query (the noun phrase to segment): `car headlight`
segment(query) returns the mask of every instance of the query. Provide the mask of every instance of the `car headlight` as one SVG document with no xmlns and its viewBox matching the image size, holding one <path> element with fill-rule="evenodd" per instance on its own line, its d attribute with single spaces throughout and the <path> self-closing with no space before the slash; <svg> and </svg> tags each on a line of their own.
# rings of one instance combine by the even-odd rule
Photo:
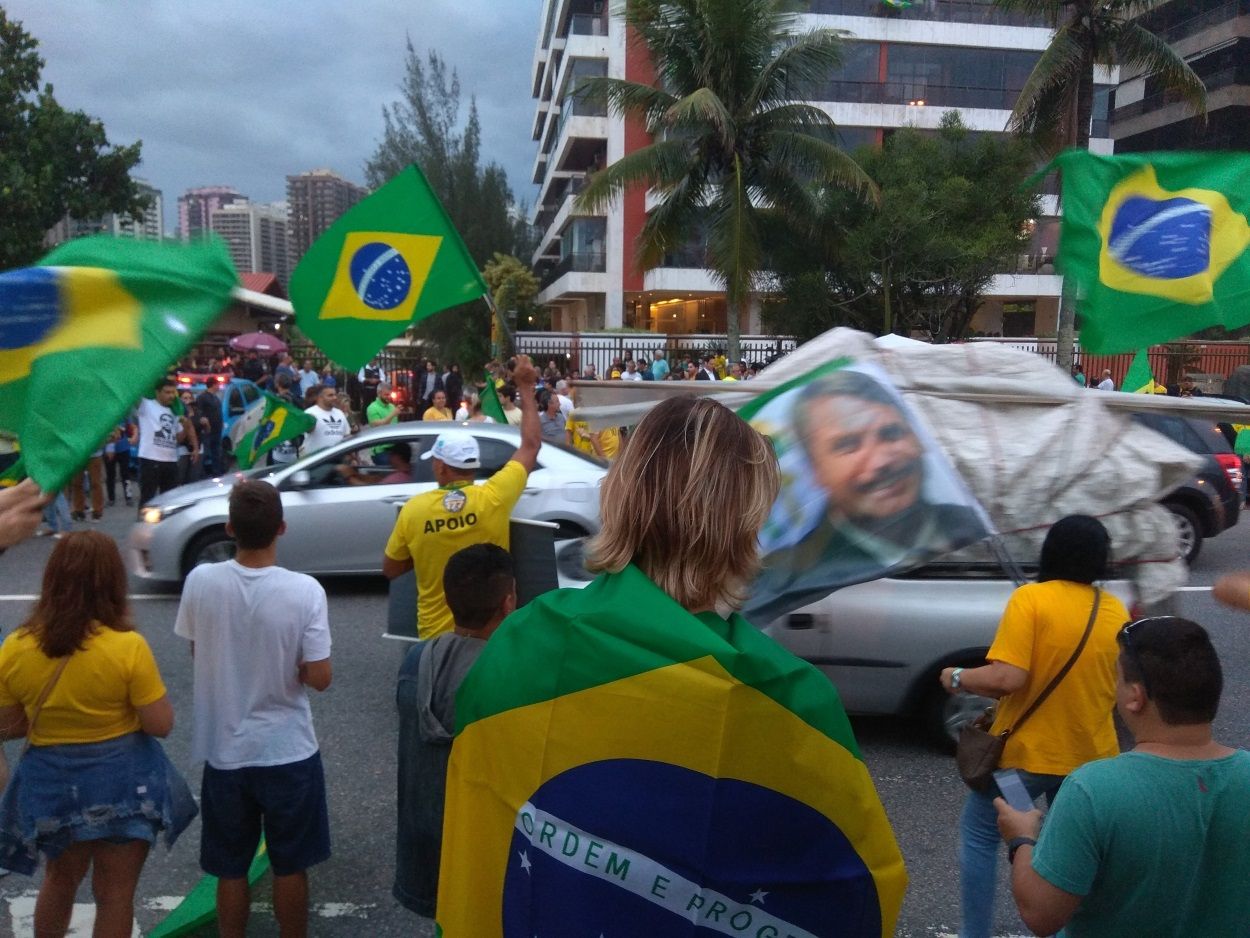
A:
<svg viewBox="0 0 1250 938">
<path fill-rule="evenodd" d="M 142 521 L 149 524 L 157 524 L 166 519 L 190 507 L 189 503 L 156 507 L 147 507 L 142 510 Z"/>
</svg>

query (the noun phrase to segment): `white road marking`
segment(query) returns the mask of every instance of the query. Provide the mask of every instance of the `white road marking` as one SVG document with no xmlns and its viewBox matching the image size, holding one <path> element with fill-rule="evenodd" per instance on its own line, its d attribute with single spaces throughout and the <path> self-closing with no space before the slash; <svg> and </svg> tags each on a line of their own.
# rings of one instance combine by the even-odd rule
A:
<svg viewBox="0 0 1250 938">
<path fill-rule="evenodd" d="M 8 933 L 15 938 L 34 938 L 34 911 L 38 890 L 27 890 L 21 894 L 7 899 L 10 915 L 11 927 Z M 362 904 L 346 902 L 326 902 L 312 905 L 310 911 L 313 916 L 326 919 L 341 918 L 367 918 L 372 910 L 378 908 L 377 904 Z M 76 903 L 73 908 L 70 926 L 65 938 L 91 938 L 95 921 L 95 905 L 90 903 Z M 182 896 L 159 896 L 143 900 L 138 904 L 145 910 L 160 912 L 170 912 L 186 898 Z M 264 902 L 254 902 L 251 907 L 254 912 L 272 913 L 272 905 Z M 136 923 L 133 932 L 134 938 L 140 938 L 142 933 Z"/>
<path fill-rule="evenodd" d="M 1186 586 L 1178 588 L 1178 592 L 1207 592 L 1212 590 L 1213 586 Z"/>
<path fill-rule="evenodd" d="M 141 601 L 180 600 L 180 594 L 172 593 L 170 594 L 133 594 L 128 597 L 130 600 Z M 39 600 L 39 594 L 5 594 L 0 596 L 0 602 L 32 602 Z"/>
<path fill-rule="evenodd" d="M 37 891 L 30 891 L 8 900 L 11 923 L 10 934 L 17 938 L 31 938 L 35 935 L 34 924 L 34 914 Z M 82 904 L 76 903 L 73 907 L 70 925 L 65 938 L 90 938 L 94 927 L 95 913 L 95 904 Z M 136 923 L 131 934 L 136 938 L 140 938 L 141 932 Z"/>
</svg>

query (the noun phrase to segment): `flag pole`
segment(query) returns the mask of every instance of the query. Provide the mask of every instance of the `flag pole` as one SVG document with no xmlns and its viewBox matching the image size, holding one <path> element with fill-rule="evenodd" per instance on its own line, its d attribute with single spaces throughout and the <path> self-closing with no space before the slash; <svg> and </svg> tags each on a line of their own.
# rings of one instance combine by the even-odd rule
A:
<svg viewBox="0 0 1250 938">
<path fill-rule="evenodd" d="M 294 308 L 290 301 L 241 287 L 236 287 L 231 290 L 231 295 L 235 300 L 273 312 L 285 315 L 294 315 Z"/>
</svg>

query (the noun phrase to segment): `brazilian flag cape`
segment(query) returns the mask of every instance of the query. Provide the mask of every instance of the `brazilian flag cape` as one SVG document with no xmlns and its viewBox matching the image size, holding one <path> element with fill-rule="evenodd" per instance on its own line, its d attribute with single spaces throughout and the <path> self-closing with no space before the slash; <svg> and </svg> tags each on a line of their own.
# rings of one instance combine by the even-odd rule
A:
<svg viewBox="0 0 1250 938">
<path fill-rule="evenodd" d="M 457 733 L 449 766 L 437 917 L 442 935 L 457 938 L 630 934 L 661 938 L 718 934 L 762 938 L 892 935 L 907 881 L 902 858 L 836 692 L 821 672 L 790 654 L 737 615 L 690 614 L 633 566 L 600 577 L 583 590 L 553 590 L 513 614 L 488 643 L 457 695 Z"/>
</svg>

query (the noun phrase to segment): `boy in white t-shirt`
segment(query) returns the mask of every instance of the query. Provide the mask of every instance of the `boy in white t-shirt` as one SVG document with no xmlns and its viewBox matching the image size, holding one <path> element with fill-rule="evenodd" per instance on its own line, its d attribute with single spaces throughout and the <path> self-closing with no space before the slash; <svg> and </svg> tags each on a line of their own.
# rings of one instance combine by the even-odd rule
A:
<svg viewBox="0 0 1250 938">
<path fill-rule="evenodd" d="M 304 411 L 317 421 L 313 429 L 306 434 L 304 444 L 301 450 L 301 455 L 306 455 L 337 443 L 351 435 L 352 431 L 346 414 L 337 407 L 337 388 L 322 385 L 314 388 L 316 402 Z"/>
<path fill-rule="evenodd" d="M 306 687 L 324 692 L 332 680 L 326 594 L 316 579 L 276 566 L 276 540 L 285 530 L 279 492 L 266 482 L 248 480 L 235 485 L 230 494 L 228 530 L 239 548 L 235 560 L 195 567 L 186 578 L 174 632 L 191 641 L 194 660 L 194 701 L 193 760 L 203 760 L 201 868 L 218 879 L 217 904 L 221 936 L 244 936 L 251 902 L 246 875 L 263 829 L 274 874 L 274 909 L 282 934 L 306 934 L 308 910 L 307 868 L 331 856 L 324 777 Z"/>
</svg>

